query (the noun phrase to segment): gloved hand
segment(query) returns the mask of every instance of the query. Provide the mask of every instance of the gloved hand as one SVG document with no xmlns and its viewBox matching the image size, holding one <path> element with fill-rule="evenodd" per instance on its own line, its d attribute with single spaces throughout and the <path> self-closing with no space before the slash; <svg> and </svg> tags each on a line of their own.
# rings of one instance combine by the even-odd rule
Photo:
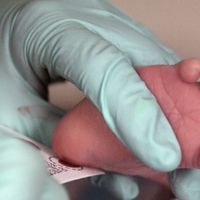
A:
<svg viewBox="0 0 200 200">
<path fill-rule="evenodd" d="M 124 14 L 105 0 L 98 1 L 64 0 L 53 1 L 49 0 L 2 0 L 0 4 L 0 31 L 1 35 L 0 42 L 1 79 L 0 89 L 4 95 L 0 99 L 1 111 L 0 124 L 10 127 L 38 141 L 50 146 L 52 130 L 62 114 L 61 112 L 46 102 L 47 86 L 50 82 L 66 79 L 71 81 L 85 93 L 102 113 L 107 123 L 120 140 L 142 161 L 149 166 L 160 171 L 169 171 L 177 167 L 181 159 L 181 155 L 179 146 L 171 128 L 152 95 L 140 79 L 133 67 L 137 65 L 142 66 L 154 64 L 172 64 L 178 62 L 179 58 L 170 50 L 165 47 L 145 28 Z M 8 180 L 8 183 L 2 182 L 0 194 L 0 199 L 12 199 L 17 196 L 21 199 L 49 199 L 55 195 L 61 199 L 67 198 L 62 190 L 58 185 L 52 190 L 53 181 L 44 173 L 44 167 L 41 159 L 37 151 L 21 142 L 6 135 L 1 131 L 2 137 L 1 141 L 4 157 L 2 165 L 4 180 Z M 138 130 L 139 134 L 132 134 L 133 130 Z M 21 162 L 30 164 L 22 166 Z M 33 171 L 41 171 L 37 175 Z M 6 197 L 8 190 L 10 197 Z M 164 159 L 167 153 L 168 160 Z M 12 178 L 12 183 L 8 179 Z M 23 191 L 26 186 L 26 192 Z"/>
</svg>

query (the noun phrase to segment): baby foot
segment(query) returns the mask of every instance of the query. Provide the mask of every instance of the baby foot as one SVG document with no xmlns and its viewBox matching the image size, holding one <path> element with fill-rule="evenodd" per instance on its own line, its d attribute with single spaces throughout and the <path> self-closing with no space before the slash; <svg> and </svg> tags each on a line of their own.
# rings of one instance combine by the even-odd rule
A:
<svg viewBox="0 0 200 200">
<path fill-rule="evenodd" d="M 167 178 L 166 174 L 157 172 L 147 167 L 136 158 L 116 137 L 107 126 L 102 116 L 89 100 L 84 100 L 63 118 L 57 126 L 53 140 L 53 147 L 55 152 L 63 159 L 74 164 L 85 165 L 100 168 L 109 171 L 113 171 L 130 175 L 138 175 L 156 180 L 167 185 Z M 184 81 L 190 80 L 191 83 L 193 79 L 188 79 L 183 76 L 180 79 L 180 72 L 187 67 L 187 71 L 191 65 L 193 69 L 194 64 L 200 61 L 191 58 L 190 60 L 178 63 L 175 67 L 164 65 L 146 67 L 137 69 L 138 73 L 145 82 L 147 86 L 155 96 L 162 109 L 172 126 L 182 149 L 182 161 L 179 167 L 189 168 L 200 167 L 200 135 L 199 131 L 200 113 L 200 102 L 199 104 L 200 94 L 198 84 L 189 84 Z"/>
</svg>

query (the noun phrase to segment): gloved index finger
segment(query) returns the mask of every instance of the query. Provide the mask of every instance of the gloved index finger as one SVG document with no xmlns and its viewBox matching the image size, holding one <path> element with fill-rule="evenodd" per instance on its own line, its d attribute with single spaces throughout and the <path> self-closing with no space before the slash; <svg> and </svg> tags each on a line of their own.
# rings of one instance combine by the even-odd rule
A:
<svg viewBox="0 0 200 200">
<path fill-rule="evenodd" d="M 85 93 L 102 113 L 108 125 L 122 142 L 142 161 L 149 166 L 155 169 L 163 171 L 170 171 L 179 165 L 181 155 L 178 143 L 172 129 L 153 96 L 146 87 L 133 68 L 131 62 L 128 57 L 115 46 L 96 33 L 92 32 L 80 21 L 72 19 L 67 19 L 63 13 L 60 15 L 55 15 L 55 19 L 50 15 L 41 15 L 38 22 L 35 14 L 29 24 L 23 20 L 20 21 L 21 25 L 16 28 L 16 33 L 21 33 L 24 37 L 26 48 L 23 47 L 24 43 L 16 41 L 18 49 L 27 49 L 26 54 L 27 63 L 30 63 L 33 68 L 37 71 L 39 65 L 43 70 L 44 66 L 52 79 L 59 76 L 66 79 L 70 80 Z M 22 34 L 23 31 L 22 25 L 31 33 Z"/>
</svg>

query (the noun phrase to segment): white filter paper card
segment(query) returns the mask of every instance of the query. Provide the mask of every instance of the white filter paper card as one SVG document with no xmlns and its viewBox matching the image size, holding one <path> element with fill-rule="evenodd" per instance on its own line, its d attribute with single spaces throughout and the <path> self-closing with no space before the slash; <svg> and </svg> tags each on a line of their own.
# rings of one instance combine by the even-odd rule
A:
<svg viewBox="0 0 200 200">
<path fill-rule="evenodd" d="M 93 176 L 100 175 L 104 174 L 104 172 L 100 170 L 81 166 L 78 167 L 69 165 L 60 161 L 57 156 L 53 153 L 54 152 L 45 146 L 35 141 L 34 141 L 27 137 L 7 127 L 0 125 L 0 130 L 1 130 L 6 134 L 10 135 L 14 137 L 22 140 L 37 148 L 40 152 L 44 159 L 46 163 L 47 169 L 49 173 L 50 176 L 52 176 L 61 184 L 65 183 L 79 179 Z"/>
</svg>

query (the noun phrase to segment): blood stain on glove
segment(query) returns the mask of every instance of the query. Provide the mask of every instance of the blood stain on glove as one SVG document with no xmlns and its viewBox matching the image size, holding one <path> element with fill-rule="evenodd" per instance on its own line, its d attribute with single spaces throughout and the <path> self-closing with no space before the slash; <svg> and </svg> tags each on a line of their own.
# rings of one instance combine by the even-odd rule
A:
<svg viewBox="0 0 200 200">
<path fill-rule="evenodd" d="M 28 106 L 22 106 L 17 109 L 20 113 L 24 115 L 29 114 L 30 114 L 30 110 Z"/>
</svg>

